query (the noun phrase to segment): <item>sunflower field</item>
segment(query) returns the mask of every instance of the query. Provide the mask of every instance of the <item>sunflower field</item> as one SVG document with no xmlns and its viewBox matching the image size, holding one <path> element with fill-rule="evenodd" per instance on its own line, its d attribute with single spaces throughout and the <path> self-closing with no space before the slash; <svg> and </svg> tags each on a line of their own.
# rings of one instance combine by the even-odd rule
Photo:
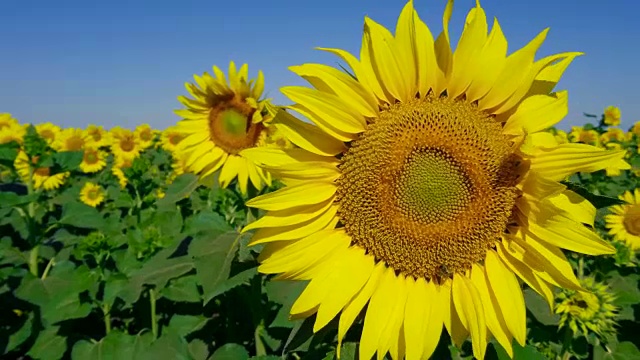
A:
<svg viewBox="0 0 640 360">
<path fill-rule="evenodd" d="M 281 106 L 263 97 L 265 79 L 261 71 L 253 78 L 246 64 L 207 72 L 186 83 L 187 96 L 179 96 L 178 123 L 160 131 L 149 126 L 64 128 L 49 122 L 30 124 L 0 112 L 0 350 L 3 359 L 241 359 L 523 359 L 640 359 L 640 121 L 628 129 L 621 128 L 621 110 L 611 105 L 600 114 L 586 114 L 585 125 L 570 128 L 560 121 L 568 114 L 568 91 L 554 89 L 564 72 L 581 53 L 566 52 L 534 60 L 546 30 L 521 49 L 506 55 L 507 41 L 496 20 L 490 30 L 479 2 L 470 12 L 456 47 L 447 32 L 454 1 L 448 1 L 441 35 L 434 36 L 409 2 L 400 13 L 395 34 L 367 17 L 360 59 L 340 49 L 321 48 L 338 56 L 346 65 L 303 64 L 289 68 L 312 86 L 287 86 L 279 89 L 294 105 Z"/>
</svg>

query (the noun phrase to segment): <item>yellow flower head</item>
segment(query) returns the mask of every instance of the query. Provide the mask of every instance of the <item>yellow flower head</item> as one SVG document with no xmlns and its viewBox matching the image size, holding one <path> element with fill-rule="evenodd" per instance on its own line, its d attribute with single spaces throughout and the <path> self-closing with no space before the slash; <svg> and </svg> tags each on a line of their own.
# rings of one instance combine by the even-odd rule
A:
<svg viewBox="0 0 640 360">
<path fill-rule="evenodd" d="M 611 126 L 618 126 L 620 123 L 621 116 L 621 112 L 619 108 L 614 106 L 608 106 L 604 111 L 604 124 Z"/>
<path fill-rule="evenodd" d="M 624 242 L 633 250 L 640 250 L 640 189 L 636 189 L 632 192 L 628 191 L 618 197 L 628 203 L 623 205 L 615 205 L 610 208 L 612 214 L 605 215 L 606 226 L 609 230 L 609 234 L 613 235 L 618 240 Z"/>
<path fill-rule="evenodd" d="M 639 121 L 635 123 L 634 124 L 631 129 L 629 135 L 634 135 L 634 134 L 638 137 L 640 137 L 640 121 Z M 630 140 L 630 138 L 627 139 Z"/>
<path fill-rule="evenodd" d="M 100 185 L 90 182 L 86 182 L 80 192 L 80 200 L 87 205 L 92 207 L 96 207 L 100 204 L 105 200 L 105 196 L 104 191 Z"/>
<path fill-rule="evenodd" d="M 596 281 L 591 277 L 587 277 L 581 281 L 583 288 L 587 291 L 564 290 L 558 294 L 555 312 L 560 315 L 559 327 L 569 326 L 574 333 L 582 332 L 585 336 L 590 333 L 594 333 L 601 336 L 610 334 L 615 332 L 617 308 L 613 303 L 615 298 L 606 285 Z"/>
<path fill-rule="evenodd" d="M 93 125 L 88 125 L 86 129 L 85 128 L 85 132 L 90 138 L 90 142 L 91 146 L 95 148 L 99 148 L 103 146 L 110 146 L 110 138 L 109 133 L 101 126 L 95 125 L 91 124 Z"/>
<path fill-rule="evenodd" d="M 115 127 L 110 131 L 111 145 L 111 151 L 116 157 L 124 159 L 133 160 L 139 156 L 142 149 L 139 138 L 130 130 L 119 127 Z"/>
<path fill-rule="evenodd" d="M 29 158 L 24 151 L 20 151 L 14 162 L 14 166 L 18 175 L 22 178 L 23 182 L 28 183 L 29 181 L 29 174 L 32 173 L 32 178 L 34 189 L 54 190 L 61 186 L 69 175 L 69 172 L 51 174 L 51 169 L 48 167 L 31 168 L 39 161 L 37 157 L 32 158 L 30 163 Z"/>
<path fill-rule="evenodd" d="M 216 66 L 212 67 L 215 78 L 206 72 L 201 76 L 194 75 L 196 84 L 186 83 L 186 88 L 194 99 L 181 96 L 177 99 L 187 108 L 175 112 L 184 119 L 177 123 L 178 130 L 184 137 L 177 149 L 177 157 L 185 157 L 187 167 L 194 173 L 204 177 L 220 169 L 219 182 L 222 187 L 226 187 L 237 177 L 242 193 L 246 193 L 249 179 L 255 188 L 260 189 L 266 183 L 270 184 L 270 177 L 263 169 L 256 167 L 254 163 L 240 154 L 243 149 L 263 146 L 267 128 L 272 117 L 267 108 L 268 100 L 260 100 L 264 86 L 263 73 L 259 72 L 256 80 L 249 80 L 247 63 L 237 69 L 235 63 L 231 62 L 229 66 L 228 77 Z"/>
<path fill-rule="evenodd" d="M 580 53 L 555 54 L 536 60 L 535 54 L 547 35 L 545 29 L 528 44 L 507 56 L 507 42 L 496 20 L 490 30 L 484 10 L 478 4 L 470 11 L 455 52 L 451 48 L 448 27 L 453 1 L 449 1 L 444 14 L 444 32 L 435 38 L 409 2 L 400 13 L 395 34 L 366 17 L 360 59 L 340 49 L 323 49 L 345 60 L 354 77 L 328 65 L 305 64 L 289 68 L 310 82 L 313 87 L 291 86 L 280 89 L 294 104 L 288 108 L 308 118 L 308 123 L 283 110 L 279 111 L 272 123 L 281 127 L 296 149 L 248 148 L 239 152 L 283 181 L 285 188 L 249 200 L 246 205 L 268 211 L 265 215 L 242 230 L 256 230 L 250 244 L 263 244 L 259 272 L 278 275 L 280 279 L 309 281 L 306 288 L 290 309 L 293 317 L 300 318 L 315 315 L 314 332 L 337 317 L 339 343 L 366 306 L 359 350 L 360 359 L 383 357 L 415 359 L 430 358 L 445 328 L 457 346 L 470 337 L 475 358 L 483 359 L 490 334 L 512 356 L 512 341 L 526 344 L 526 309 L 519 278 L 552 303 L 554 285 L 580 290 L 581 286 L 560 248 L 592 255 L 615 253 L 615 249 L 584 224 L 594 224 L 595 209 L 582 197 L 559 182 L 577 172 L 592 172 L 611 166 L 628 170 L 623 151 L 610 151 L 585 144 L 559 144 L 547 129 L 557 124 L 568 112 L 568 92 L 553 89 L 566 68 Z"/>
<path fill-rule="evenodd" d="M 13 126 L 18 126 L 19 122 L 8 113 L 0 113 L 0 131 Z"/>
<path fill-rule="evenodd" d="M 95 147 L 87 146 L 84 150 L 83 159 L 80 165 L 81 171 L 85 173 L 94 173 L 99 171 L 103 169 L 106 165 L 107 153 Z"/>
<path fill-rule="evenodd" d="M 180 132 L 176 126 L 170 126 L 162 132 L 160 141 L 162 148 L 169 152 L 173 154 L 175 152 L 178 145 L 185 136 Z"/>
<path fill-rule="evenodd" d="M 147 124 L 143 124 L 135 128 L 134 133 L 135 137 L 139 140 L 140 145 L 144 150 L 152 145 L 155 138 L 155 134 L 153 129 Z"/>
<path fill-rule="evenodd" d="M 557 142 L 560 144 L 568 143 L 569 141 L 569 136 L 565 131 L 558 129 L 554 135 Z"/>
<path fill-rule="evenodd" d="M 606 144 L 611 141 L 623 142 L 626 138 L 625 133 L 622 129 L 619 128 L 609 127 L 606 132 L 601 135 L 600 139 L 603 144 Z"/>
<path fill-rule="evenodd" d="M 91 138 L 81 129 L 69 128 L 61 131 L 56 138 L 52 146 L 55 150 L 60 151 L 79 151 L 83 149 L 89 142 Z"/>
<path fill-rule="evenodd" d="M 576 142 L 580 142 L 585 144 L 594 145 L 599 145 L 600 143 L 599 133 L 595 130 L 582 130 L 578 135 Z"/>
<path fill-rule="evenodd" d="M 35 125 L 35 128 L 40 137 L 41 137 L 51 146 L 53 145 L 56 139 L 60 135 L 61 131 L 60 127 L 56 125 L 49 122 L 45 122 L 47 123 L 43 123 Z"/>
<path fill-rule="evenodd" d="M 7 126 L 0 129 L 0 145 L 8 143 L 15 141 L 21 144 L 26 133 L 26 127 L 18 124 L 14 124 Z"/>
</svg>

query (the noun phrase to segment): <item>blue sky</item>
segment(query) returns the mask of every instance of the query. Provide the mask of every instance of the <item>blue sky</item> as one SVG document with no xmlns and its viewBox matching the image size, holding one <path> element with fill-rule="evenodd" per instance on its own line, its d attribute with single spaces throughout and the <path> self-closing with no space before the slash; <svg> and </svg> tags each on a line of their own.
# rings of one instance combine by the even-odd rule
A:
<svg viewBox="0 0 640 360">
<path fill-rule="evenodd" d="M 288 103 L 278 90 L 281 86 L 306 84 L 288 70 L 287 66 L 310 62 L 337 65 L 337 58 L 312 48 L 317 46 L 342 48 L 355 53 L 359 52 L 363 22 L 365 14 L 393 30 L 404 1 L 328 0 L 314 1 L 286 0 L 202 1 L 180 0 L 133 1 L 5 0 L 0 2 L 0 112 L 9 112 L 23 122 L 53 122 L 63 126 L 82 127 L 95 122 L 109 128 L 116 125 L 131 127 L 145 122 L 160 130 L 178 121 L 172 110 L 181 107 L 175 96 L 186 94 L 183 83 L 192 80 L 192 74 L 211 70 L 213 63 L 225 68 L 230 60 L 249 63 L 250 74 L 255 75 L 260 68 L 265 72 L 267 94 L 279 103 Z M 565 51 L 582 51 L 587 55 L 576 59 L 557 88 L 569 90 L 570 112 L 561 127 L 584 123 L 583 112 L 601 113 L 606 105 L 616 105 L 622 109 L 622 127 L 626 128 L 640 120 L 640 103 L 635 85 L 640 83 L 638 65 L 640 34 L 637 19 L 640 3 L 630 0 L 619 0 L 608 6 L 603 1 L 551 0 L 523 1 L 501 0 L 483 0 L 482 4 L 489 18 L 497 17 L 509 42 L 509 53 L 520 47 L 546 27 L 552 28 L 538 57 Z M 434 33 L 440 33 L 445 0 L 415 0 L 415 8 Z M 467 12 L 475 2 L 471 0 L 457 0 L 451 25 L 452 39 L 458 38 Z"/>
</svg>

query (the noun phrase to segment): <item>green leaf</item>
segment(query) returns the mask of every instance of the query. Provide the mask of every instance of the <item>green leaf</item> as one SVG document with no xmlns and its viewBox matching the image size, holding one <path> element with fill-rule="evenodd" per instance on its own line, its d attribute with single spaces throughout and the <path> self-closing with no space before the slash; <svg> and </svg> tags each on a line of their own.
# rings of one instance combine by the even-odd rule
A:
<svg viewBox="0 0 640 360">
<path fill-rule="evenodd" d="M 14 192 L 0 192 L 0 208 L 9 208 L 17 206 L 25 205 L 32 202 L 37 200 L 38 195 L 35 193 L 28 195 L 19 195 Z"/>
<path fill-rule="evenodd" d="M 29 312 L 27 318 L 25 319 L 23 324 L 17 332 L 10 334 L 5 350 L 5 354 L 15 349 L 24 343 L 31 335 L 33 331 L 35 317 L 33 312 Z"/>
<path fill-rule="evenodd" d="M 200 185 L 198 180 L 198 176 L 190 173 L 186 173 L 179 176 L 169 185 L 165 193 L 165 196 L 157 201 L 158 207 L 170 205 L 178 202 L 188 196 Z"/>
<path fill-rule="evenodd" d="M 547 360 L 544 355 L 538 352 L 536 348 L 530 345 L 527 345 L 523 347 L 518 344 L 519 343 L 514 342 L 513 344 L 514 360 Z"/>
<path fill-rule="evenodd" d="M 161 359 L 184 360 L 191 360 L 189 353 L 188 344 L 184 338 L 176 334 L 170 332 L 162 335 L 160 338 L 153 342 L 147 352 L 139 357 L 140 360 L 156 360 Z"/>
<path fill-rule="evenodd" d="M 179 302 L 200 302 L 201 300 L 197 284 L 197 280 L 195 275 L 190 275 L 171 280 L 166 287 L 160 289 L 159 294 L 161 296 L 172 301 Z"/>
<path fill-rule="evenodd" d="M 4 165 L 11 168 L 13 167 L 13 164 L 18 154 L 20 146 L 17 142 L 13 141 L 12 142 L 0 145 L 0 164 Z"/>
<path fill-rule="evenodd" d="M 241 345 L 232 343 L 229 343 L 222 346 L 215 351 L 210 358 L 210 360 L 249 360 L 249 354 L 245 348 Z"/>
<path fill-rule="evenodd" d="M 95 359 L 110 360 L 134 360 L 138 359 L 147 352 L 153 340 L 153 336 L 149 333 L 146 333 L 135 336 L 128 335 L 118 331 L 112 331 L 98 342 L 95 343 L 84 340 L 78 341 L 72 349 L 71 358 L 75 360 Z"/>
<path fill-rule="evenodd" d="M 221 282 L 206 295 L 209 300 L 234 288 L 240 286 L 244 284 L 248 284 L 251 279 L 258 274 L 257 267 L 254 267 L 243 271 Z"/>
<path fill-rule="evenodd" d="M 605 348 L 601 345 L 594 347 L 593 358 L 595 360 L 635 360 L 640 359 L 640 350 L 632 342 L 626 341 L 625 342 L 610 344 Z"/>
<path fill-rule="evenodd" d="M 626 276 L 621 276 L 616 270 L 609 273 L 610 278 L 606 281 L 612 291 L 616 294 L 615 304 L 619 306 L 632 305 L 640 303 L 640 274 L 630 274 Z"/>
<path fill-rule="evenodd" d="M 182 216 L 176 207 L 172 209 L 160 210 L 156 212 L 153 217 L 153 223 L 159 227 L 160 231 L 164 236 L 175 237 L 179 235 L 182 229 L 183 222 Z"/>
<path fill-rule="evenodd" d="M 200 315 L 201 316 L 179 315 L 173 315 L 166 330 L 174 333 L 182 337 L 185 337 L 191 333 L 195 331 L 199 330 L 206 325 L 206 324 L 211 318 Z"/>
<path fill-rule="evenodd" d="M 188 344 L 188 348 L 189 354 L 194 360 L 206 360 L 209 356 L 209 352 L 208 345 L 201 340 L 195 339 Z"/>
<path fill-rule="evenodd" d="M 38 359 L 56 360 L 61 358 L 67 349 L 66 338 L 58 335 L 57 333 L 59 328 L 58 326 L 52 326 L 44 329 L 39 335 L 34 344 L 28 352 L 27 354 L 33 358 Z"/>
<path fill-rule="evenodd" d="M 607 196 L 599 195 L 594 194 L 584 187 L 584 186 L 567 181 L 561 181 L 560 183 L 566 186 L 569 190 L 573 191 L 587 200 L 594 205 L 595 208 L 597 209 L 609 207 L 615 205 L 621 205 L 626 203 L 624 201 L 617 198 Z"/>
<path fill-rule="evenodd" d="M 184 233 L 192 236 L 203 235 L 211 237 L 211 238 L 232 230 L 231 226 L 229 225 L 221 215 L 209 210 L 205 210 L 187 218 L 185 222 Z"/>
<path fill-rule="evenodd" d="M 93 229 L 99 229 L 103 224 L 103 216 L 94 208 L 79 202 L 71 202 L 63 205 L 62 216 L 58 222 L 61 224 L 73 226 L 78 228 Z"/>
<path fill-rule="evenodd" d="M 558 325 L 559 320 L 559 316 L 551 311 L 547 302 L 541 296 L 531 289 L 528 288 L 524 290 L 524 295 L 526 306 L 531 313 L 541 324 L 546 325 Z"/>
<path fill-rule="evenodd" d="M 297 323 L 289 320 L 289 316 L 290 310 L 293 304 L 302 292 L 308 283 L 304 281 L 268 281 L 265 287 L 265 290 L 270 301 L 273 301 L 282 305 L 274 319 L 269 325 L 270 329 L 274 327 L 293 328 Z"/>
<path fill-rule="evenodd" d="M 59 172 L 64 172 L 76 170 L 79 166 L 83 159 L 84 153 L 83 151 L 63 151 L 52 154 L 53 159 L 54 163 L 58 168 Z"/>
<path fill-rule="evenodd" d="M 229 278 L 231 268 L 231 264 L 236 255 L 239 241 L 242 235 L 235 231 L 230 231 L 214 238 L 202 236 L 194 238 L 189 247 L 189 255 L 193 257 L 199 284 L 203 289 L 204 304 L 208 303 L 212 298 L 220 293 L 218 287 Z"/>
</svg>

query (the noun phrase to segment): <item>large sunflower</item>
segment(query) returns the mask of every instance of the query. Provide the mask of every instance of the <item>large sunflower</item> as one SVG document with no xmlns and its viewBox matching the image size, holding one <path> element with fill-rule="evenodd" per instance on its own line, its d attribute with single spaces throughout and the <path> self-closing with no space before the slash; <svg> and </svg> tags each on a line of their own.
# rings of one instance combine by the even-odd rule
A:
<svg viewBox="0 0 640 360">
<path fill-rule="evenodd" d="M 256 189 L 261 189 L 264 183 L 270 184 L 270 175 L 239 154 L 244 149 L 263 146 L 271 117 L 267 100 L 260 100 L 264 86 L 263 74 L 259 71 L 257 79 L 248 81 L 248 64 L 242 65 L 238 71 L 233 61 L 229 66 L 228 79 L 217 66 L 213 66 L 214 77 L 205 72 L 202 77 L 194 75 L 196 84 L 186 83 L 185 86 L 194 99 L 181 96 L 177 99 L 187 108 L 175 112 L 184 119 L 177 123 L 177 127 L 184 137 L 177 148 L 176 156 L 185 157 L 186 165 L 190 171 L 204 177 L 221 168 L 219 179 L 221 187 L 227 187 L 236 176 L 242 192 L 246 193 L 249 179 Z"/>
<path fill-rule="evenodd" d="M 251 200 L 246 204 L 269 212 L 243 230 L 257 229 L 251 244 L 266 244 L 260 256 L 262 273 L 280 273 L 279 279 L 311 280 L 290 311 L 295 318 L 316 314 L 314 330 L 320 330 L 339 314 L 338 337 L 339 342 L 368 302 L 359 350 L 361 359 L 369 359 L 374 355 L 413 359 L 428 358 L 435 349 L 444 326 L 458 347 L 470 334 L 475 357 L 482 358 L 491 335 L 512 355 L 512 338 L 524 345 L 526 334 L 526 310 L 518 277 L 553 304 L 552 287 L 581 288 L 561 248 L 592 255 L 614 253 L 614 249 L 583 224 L 594 225 L 595 207 L 559 182 L 575 172 L 595 171 L 611 165 L 627 169 L 623 151 L 612 152 L 584 144 L 560 144 L 545 129 L 559 122 L 567 113 L 567 91 L 551 92 L 568 65 L 580 53 L 564 53 L 533 60 L 548 31 L 507 57 L 507 42 L 496 20 L 489 33 L 485 13 L 479 5 L 471 10 L 455 52 L 451 51 L 448 30 L 453 1 L 448 2 L 444 15 L 444 30 L 435 40 L 409 2 L 400 14 L 395 35 L 366 17 L 360 59 L 340 49 L 323 49 L 341 57 L 351 68 L 353 76 L 326 65 L 306 64 L 290 68 L 315 87 L 285 87 L 281 91 L 296 103 L 289 107 L 313 121 L 308 124 L 281 110 L 273 121 L 301 150 L 246 149 L 240 154 L 259 163 L 288 185 L 280 190 Z"/>
<path fill-rule="evenodd" d="M 615 205 L 611 207 L 612 214 L 605 215 L 606 226 L 609 230 L 609 234 L 613 235 L 616 239 L 625 242 L 631 250 L 635 250 L 640 249 L 640 189 L 636 189 L 632 192 L 628 191 L 618 197 L 627 203 L 623 205 Z"/>
</svg>

